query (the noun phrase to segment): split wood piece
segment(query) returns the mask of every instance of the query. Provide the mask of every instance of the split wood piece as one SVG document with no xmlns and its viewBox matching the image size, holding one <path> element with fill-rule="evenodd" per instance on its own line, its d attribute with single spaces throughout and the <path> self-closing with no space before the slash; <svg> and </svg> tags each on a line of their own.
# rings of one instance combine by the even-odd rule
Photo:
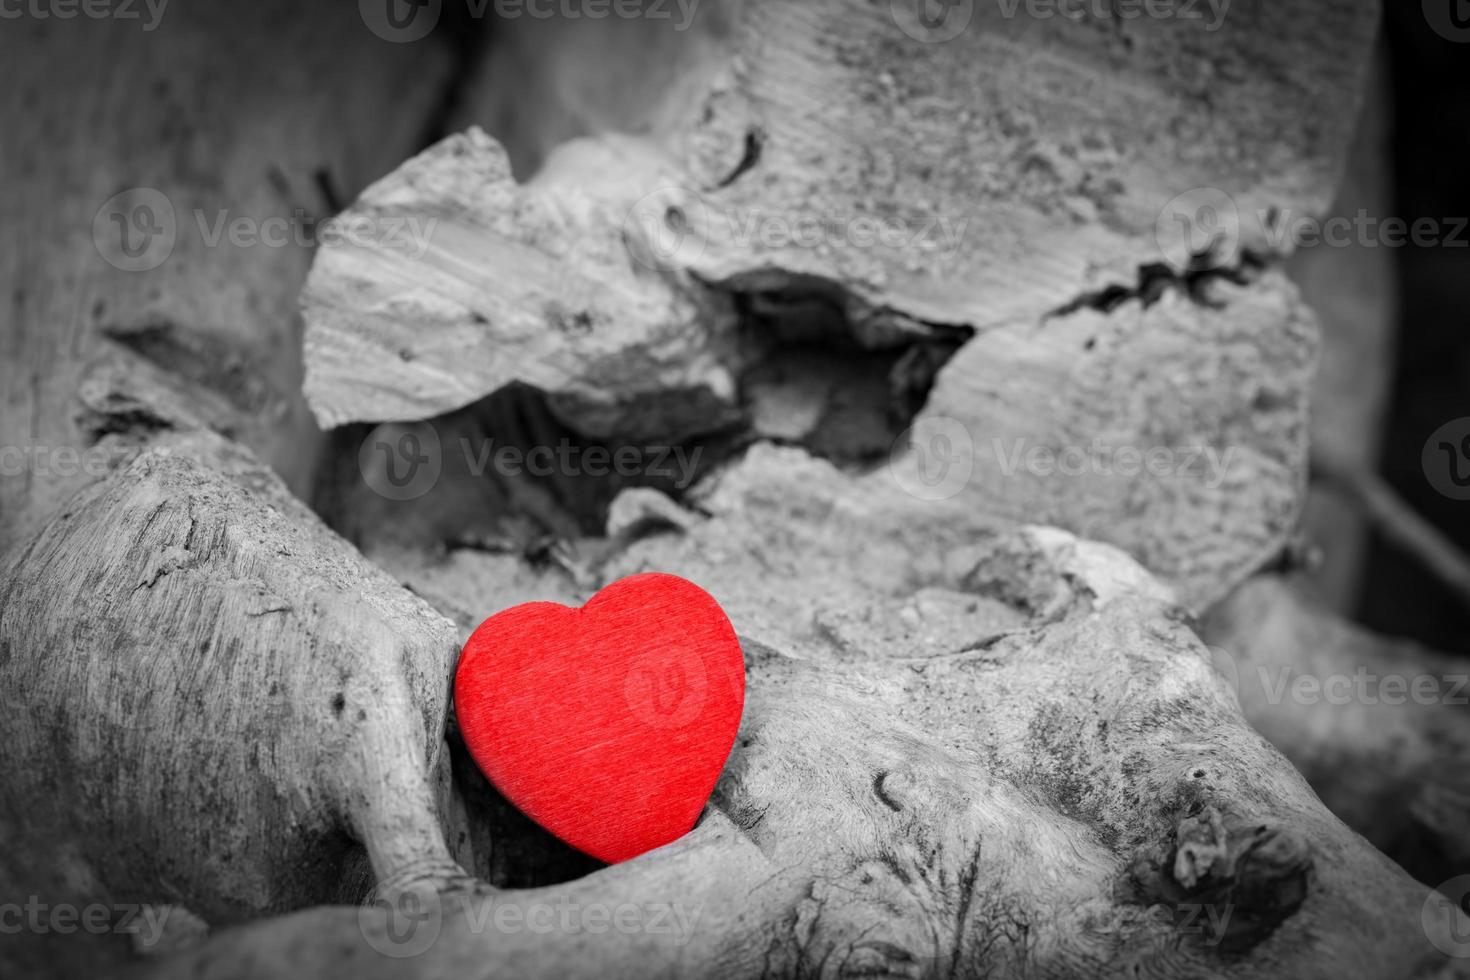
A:
<svg viewBox="0 0 1470 980">
<path fill-rule="evenodd" d="M 458 409 L 516 381 L 545 390 L 566 419 L 587 435 L 672 438 L 725 426 L 737 417 L 731 368 L 734 320 L 731 302 L 692 283 L 667 280 L 652 263 L 642 268 L 624 245 L 633 207 L 646 190 L 641 182 L 665 166 L 650 148 L 634 139 L 570 144 L 536 182 L 518 186 L 501 146 L 476 128 L 437 144 L 367 190 L 343 219 L 378 226 L 418 223 L 422 241 L 344 240 L 321 249 L 302 297 L 306 325 L 306 396 L 320 422 L 327 428 L 354 421 L 427 418 Z"/>
<path fill-rule="evenodd" d="M 1272 251 L 1266 216 L 1275 208 L 1298 217 L 1327 209 L 1343 166 L 1370 61 L 1379 8 L 1370 0 L 1313 0 L 1287 8 L 1264 0 L 1168 8 L 1178 16 L 1133 16 L 1093 5 L 1039 17 L 1025 3 L 928 5 L 907 0 L 744 0 L 686 8 L 673 3 L 640 18 L 519 18 L 496 23 L 478 83 L 467 88 L 456 123 L 488 127 L 528 175 L 566 139 L 615 133 L 638 134 L 667 152 L 687 175 L 677 186 L 692 238 L 678 253 L 679 263 L 707 281 L 726 284 L 770 270 L 832 282 L 853 295 L 854 306 L 935 322 L 988 326 L 1015 318 L 1032 319 L 1089 292 L 1137 283 L 1140 266 L 1164 261 L 1178 268 L 1193 248 L 1205 250 L 1215 230 L 1235 237 L 1215 258 L 1232 263 L 1243 249 Z M 860 221 L 894 229 L 893 235 L 863 232 Z"/>
<path fill-rule="evenodd" d="M 1245 283 L 1217 281 L 1099 309 L 1085 307 L 1031 323 L 1011 323 L 975 337 L 942 369 L 910 439 L 914 510 L 956 504 L 1002 520 L 1051 523 L 1124 547 L 1174 586 L 1191 609 L 1202 610 L 1280 552 L 1295 525 L 1306 476 L 1306 409 L 1316 337 L 1315 325 L 1284 276 L 1269 271 Z M 416 261 L 344 243 L 321 251 L 307 294 L 309 393 L 324 421 L 432 416 L 515 381 L 536 384 L 550 391 L 553 411 L 580 432 L 632 440 L 659 434 L 672 439 L 729 422 L 735 385 L 718 352 L 732 350 L 723 327 L 675 311 L 691 294 L 643 271 L 633 259 L 589 256 L 587 222 L 614 220 L 585 199 L 573 224 L 546 226 L 537 208 L 548 196 L 537 184 L 516 190 L 497 144 L 474 132 L 441 143 L 375 187 L 355 210 L 358 215 L 432 216 L 441 223 L 428 251 Z M 550 305 L 605 328 L 569 333 L 544 320 Z M 567 268 L 585 271 L 597 285 L 568 306 Z M 582 144 L 563 153 L 600 153 L 605 144 Z M 602 276 L 621 277 L 630 290 L 609 288 Z"/>
<path fill-rule="evenodd" d="M 525 68 L 539 83 L 546 128 L 509 106 L 512 88 L 481 86 L 462 119 L 501 126 L 514 156 L 542 164 L 524 186 L 515 185 L 503 153 L 473 130 L 413 162 L 373 190 L 361 214 L 439 217 L 446 236 L 417 259 L 349 245 L 323 251 L 308 294 L 309 398 L 324 423 L 439 416 L 516 379 L 546 387 L 560 416 L 585 433 L 631 437 L 705 430 L 728 422 L 743 364 L 729 337 L 728 297 L 810 290 L 844 308 L 854 339 L 868 345 L 898 344 L 944 325 L 1026 335 L 1060 308 L 1084 315 L 1200 282 L 1173 277 L 1221 233 L 1224 243 L 1203 264 L 1233 273 L 1244 252 L 1272 253 L 1267 215 L 1321 213 L 1343 167 L 1373 37 L 1375 6 L 1356 0 L 1328 0 L 1287 10 L 1257 1 L 1232 7 L 1223 19 L 1008 16 L 996 6 L 954 8 L 956 35 L 941 40 L 904 4 L 751 0 L 675 25 L 662 18 L 505 24 L 506 59 L 486 79 Z M 1250 458 L 1219 487 L 1145 480 L 1104 490 L 1076 480 L 1078 499 L 1028 516 L 1120 543 L 1179 588 L 1192 609 L 1205 609 L 1278 550 L 1302 489 L 1295 390 L 1310 355 L 1306 315 L 1273 284 L 1236 327 L 1228 379 L 1253 359 L 1267 390 L 1227 426 Z M 1234 393 L 1189 391 L 1201 362 L 1164 362 L 1153 375 L 1154 388 L 1122 423 L 1082 406 L 1017 405 L 1015 417 L 1043 419 L 1070 444 L 1080 437 L 1188 434 L 1223 452 L 1211 397 L 1239 415 Z M 1080 348 L 1053 352 L 1029 382 L 1049 395 L 1074 369 L 1124 380 L 1147 370 L 1148 360 L 1114 369 Z M 1027 481 L 976 481 L 975 502 L 1011 515 L 1035 488 Z M 1161 528 L 1226 528 L 1199 549 L 1140 530 L 1138 514 L 1162 510 Z M 858 243 L 843 237 L 856 220 L 911 232 Z M 1253 465 L 1261 487 L 1234 492 Z M 1153 356 L 1152 336 L 1131 351 Z M 988 424 L 984 438 L 1013 436 Z"/>
<path fill-rule="evenodd" d="M 1317 323 L 1284 276 L 1272 271 L 1246 285 L 1220 280 L 1205 287 L 1201 302 L 1170 292 L 1154 303 L 1132 300 L 1109 311 L 1082 309 L 1029 327 L 989 331 L 971 341 L 943 368 L 913 430 L 912 449 L 922 476 L 954 478 L 956 470 L 971 474 L 956 500 L 1019 523 L 1052 524 L 1123 548 L 1176 590 L 1191 610 L 1204 611 L 1248 575 L 1278 555 L 1296 531 L 1308 469 L 1308 407 L 1318 341 Z M 941 479 L 933 492 L 950 489 Z"/>
<path fill-rule="evenodd" d="M 741 459 L 699 485 L 691 502 L 725 522 L 712 528 L 708 574 L 740 595 L 756 592 L 747 610 L 759 623 L 769 620 L 788 633 L 809 622 L 833 581 L 868 583 L 891 594 L 907 585 L 955 586 L 966 570 L 953 557 L 974 534 L 1038 521 L 1088 533 L 1138 556 L 1193 610 L 1202 610 L 1278 553 L 1293 532 L 1307 472 L 1307 396 L 1316 329 L 1283 277 L 1271 272 L 1252 285 L 1218 283 L 1209 289 L 1220 308 L 1169 296 L 1150 306 L 1130 302 L 1107 313 L 1084 309 L 1028 329 L 990 331 L 974 339 L 941 371 L 927 406 L 887 465 L 854 477 L 798 449 L 757 444 Z M 657 568 L 685 545 L 665 535 L 613 565 L 618 569 Z M 770 580 L 748 572 L 754 564 L 786 572 Z M 831 579 L 812 575 L 830 560 Z M 694 527 L 694 555 L 704 534 Z"/>
<path fill-rule="evenodd" d="M 0 445 L 28 453 L 22 473 L 0 477 L 0 553 L 29 536 L 69 494 L 122 457 L 92 450 L 92 433 L 73 400 L 94 359 L 110 362 L 120 344 L 215 395 L 227 412 L 218 425 L 252 447 L 304 494 L 314 462 L 315 426 L 298 392 L 302 376 L 297 298 L 311 258 L 310 244 L 330 236 L 319 226 L 362 188 L 417 149 L 448 80 L 449 51 L 428 39 L 413 45 L 391 44 L 374 35 L 353 4 L 302 5 L 272 0 L 248 5 L 193 4 L 131 8 L 136 17 L 24 17 L 6 20 L 0 52 L 11 82 L 0 90 L 0 116 L 8 122 L 0 167 L 8 177 L 0 189 L 4 241 L 0 248 L 0 286 L 9 308 L 6 350 L 0 358 Z"/>
</svg>

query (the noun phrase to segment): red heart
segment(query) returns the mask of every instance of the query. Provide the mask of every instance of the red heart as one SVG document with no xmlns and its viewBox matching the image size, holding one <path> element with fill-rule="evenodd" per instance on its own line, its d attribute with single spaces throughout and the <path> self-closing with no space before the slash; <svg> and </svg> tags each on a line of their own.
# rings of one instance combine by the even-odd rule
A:
<svg viewBox="0 0 1470 980">
<path fill-rule="evenodd" d="M 454 697 L 459 728 L 472 757 L 498 790 L 535 821 L 567 843 L 608 863 L 626 860 L 678 838 L 692 829 L 715 785 L 736 737 L 744 700 L 744 658 L 732 625 L 714 598 L 694 584 L 676 576 L 648 572 L 607 585 L 579 609 L 549 602 L 524 603 L 484 620 L 465 644 L 456 670 Z"/>
</svg>

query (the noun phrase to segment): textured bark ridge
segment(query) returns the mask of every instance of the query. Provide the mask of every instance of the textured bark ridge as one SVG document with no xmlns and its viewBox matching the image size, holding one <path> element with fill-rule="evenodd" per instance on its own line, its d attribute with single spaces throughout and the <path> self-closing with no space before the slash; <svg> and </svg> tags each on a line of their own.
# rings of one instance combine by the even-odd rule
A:
<svg viewBox="0 0 1470 980">
<path fill-rule="evenodd" d="M 346 220 L 419 222 L 427 237 L 422 255 L 402 251 L 403 241 L 351 244 L 325 249 L 314 267 L 303 302 L 308 323 L 306 395 L 323 424 L 439 415 L 519 380 L 557 395 L 588 433 L 640 437 L 635 405 L 654 399 L 689 402 L 685 433 L 658 428 L 646 434 L 666 437 L 718 428 L 733 414 L 734 379 L 716 351 L 732 343 L 733 310 L 727 300 L 667 284 L 650 268 L 639 274 L 621 244 L 621 225 L 639 192 L 626 175 L 643 175 L 650 152 L 635 141 L 622 141 L 592 169 L 575 168 L 576 187 L 559 192 L 550 179 L 519 188 L 501 146 L 476 129 L 435 146 L 365 193 Z"/>
<path fill-rule="evenodd" d="M 431 898 L 410 958 L 383 956 L 404 938 L 380 907 L 320 909 L 226 931 L 195 951 L 160 961 L 150 976 L 268 976 L 289 966 L 300 975 L 453 976 L 464 969 L 563 975 L 843 975 L 861 966 L 880 975 L 1428 976 L 1436 960 L 1416 924 L 1426 891 L 1331 816 L 1287 763 L 1245 724 L 1204 649 L 1154 590 L 1133 591 L 1148 579 L 1120 552 L 1038 529 L 997 541 L 988 568 L 1029 566 L 1031 587 L 995 603 L 1000 637 L 973 647 L 902 657 L 875 646 L 841 661 L 799 660 L 752 640 L 746 642 L 750 693 L 740 738 L 705 821 L 686 840 L 558 887 Z M 494 924 L 495 909 L 563 904 L 577 909 L 669 903 L 692 923 L 682 935 L 557 928 L 549 935 Z"/>
<path fill-rule="evenodd" d="M 979 537 L 956 562 L 954 587 L 929 586 L 875 615 L 861 585 L 832 590 L 824 621 L 847 625 L 843 641 L 792 656 L 779 645 L 803 632 L 767 622 L 746 643 L 749 695 L 740 738 L 703 824 L 680 843 L 562 885 L 502 891 L 469 882 L 458 867 L 480 868 L 489 857 L 458 832 L 446 849 L 438 811 L 475 822 L 476 774 L 460 772 L 443 807 L 428 792 L 454 642 L 448 624 L 365 565 L 240 451 L 192 436 L 159 445 L 82 497 L 26 548 L 4 588 L 7 692 L 58 678 L 43 706 L 6 711 L 7 739 L 48 760 L 44 773 L 80 795 L 24 826 L 79 856 L 96 885 L 233 919 L 244 895 L 261 911 L 319 900 L 321 887 L 362 894 L 326 869 L 332 827 L 366 843 L 383 904 L 310 910 L 235 928 L 145 968 L 153 976 L 377 975 L 451 977 L 470 967 L 547 975 L 839 975 L 844 966 L 901 975 L 1430 976 L 1440 961 L 1417 925 L 1426 891 L 1327 812 L 1295 770 L 1244 723 L 1231 687 L 1180 619 L 1170 593 L 1119 551 L 1044 528 Z M 747 527 L 716 512 L 694 532 L 659 535 L 665 569 L 698 575 L 702 553 L 743 540 Z M 639 907 L 646 930 L 524 929 L 537 907 L 610 908 Z M 100 601 L 103 621 L 67 616 L 85 593 Z M 653 929 L 653 914 L 683 915 L 683 931 Z M 210 800 L 211 829 L 199 832 L 198 799 Z"/>
<path fill-rule="evenodd" d="M 215 925 L 354 894 L 351 874 L 363 878 L 350 838 L 364 845 L 379 879 L 440 869 L 450 861 L 430 809 L 429 760 L 440 752 L 447 701 L 444 682 L 459 648 L 453 625 L 366 562 L 285 491 L 278 478 L 242 449 L 206 436 L 161 441 L 105 482 L 80 494 L 23 552 L 0 586 L 0 675 L 5 698 L 2 736 L 28 764 L 12 774 L 10 800 L 39 804 L 14 812 L 16 846 L 41 850 L 71 841 L 94 878 L 136 901 L 180 903 Z"/>
</svg>

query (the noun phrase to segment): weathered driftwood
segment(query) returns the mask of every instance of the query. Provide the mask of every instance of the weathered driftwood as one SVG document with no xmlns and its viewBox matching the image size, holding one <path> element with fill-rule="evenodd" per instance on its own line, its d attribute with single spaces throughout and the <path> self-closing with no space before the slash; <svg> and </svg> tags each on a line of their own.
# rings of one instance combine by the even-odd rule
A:
<svg viewBox="0 0 1470 980">
<path fill-rule="evenodd" d="M 566 178 L 577 190 L 559 194 L 551 180 L 518 187 L 502 148 L 482 132 L 475 130 L 437 144 L 370 188 L 343 218 L 382 226 L 415 220 L 426 232 L 422 253 L 384 241 L 345 242 L 322 249 L 302 298 L 307 334 L 305 393 L 322 424 L 433 416 L 456 409 L 517 381 L 537 386 L 566 402 L 565 411 L 590 433 L 672 438 L 729 424 L 736 388 L 724 347 L 733 347 L 734 310 L 727 298 L 666 283 L 651 269 L 636 272 L 621 242 L 622 226 L 652 159 L 649 150 L 631 139 L 597 147 L 584 166 L 575 145 L 564 151 Z M 641 425 L 639 406 L 656 399 L 662 410 Z M 670 424 L 670 409 L 683 401 L 681 422 Z"/>
<path fill-rule="evenodd" d="M 958 503 L 1004 520 L 1041 519 L 1121 544 L 1176 583 L 1191 604 L 1200 608 L 1281 547 L 1294 525 L 1306 467 L 1306 398 L 1316 332 L 1310 316 L 1282 277 L 1270 272 L 1245 285 L 1218 280 L 1184 291 L 1122 302 L 1106 311 L 1088 307 L 981 333 L 941 369 L 920 419 L 933 421 L 950 458 L 926 461 L 971 474 L 949 492 Z M 533 207 L 513 204 L 503 152 L 486 136 L 472 131 L 430 150 L 372 189 L 355 208 L 356 215 L 441 222 L 429 250 L 416 261 L 349 244 L 324 248 L 307 293 L 309 394 L 326 424 L 362 418 L 421 418 L 449 410 L 516 380 L 547 389 L 557 414 L 583 435 L 675 439 L 729 425 L 737 416 L 737 388 L 726 352 L 737 359 L 733 313 L 710 296 L 700 315 L 669 282 L 645 272 L 626 290 L 612 288 L 598 269 L 629 276 L 633 259 L 589 256 L 583 242 L 617 210 L 581 201 L 582 188 L 550 200 L 580 201 L 552 247 Z M 569 269 L 592 269 L 585 288 L 566 284 Z M 533 185 L 524 192 L 529 200 L 547 199 L 549 192 Z"/>
<path fill-rule="evenodd" d="M 98 886 L 135 901 L 180 903 L 221 925 L 243 914 L 356 895 L 344 832 L 364 842 L 383 896 L 429 903 L 388 927 L 382 907 L 321 909 L 237 928 L 147 968 L 155 975 L 264 976 L 278 973 L 446 976 L 467 966 L 526 975 L 798 974 L 864 964 L 917 975 L 1042 972 L 1058 975 L 1336 976 L 1428 975 L 1439 961 L 1417 924 L 1426 891 L 1334 819 L 1287 764 L 1245 725 L 1206 651 L 1178 621 L 1168 592 L 1122 553 L 1046 529 L 980 539 L 950 558 L 963 572 L 958 588 L 920 590 L 907 601 L 921 616 L 871 614 L 862 582 L 831 590 L 824 621 L 851 624 L 840 643 L 806 646 L 803 660 L 748 640 L 750 702 L 737 747 L 702 828 L 672 847 L 563 886 L 501 892 L 467 882 L 457 865 L 480 867 L 497 840 L 445 842 L 429 788 L 455 644 L 450 626 L 355 556 L 246 454 L 205 436 L 167 439 L 73 502 L 21 555 L 3 584 L 4 691 L 50 692 L 6 709 L 4 737 L 38 764 L 12 800 L 46 800 L 42 811 L 9 815 L 30 837 L 70 854 Z M 634 933 L 492 924 L 495 908 L 544 904 L 585 910 L 636 906 L 646 927 Z M 722 515 L 712 494 L 713 516 L 684 534 L 646 539 L 681 548 L 662 567 L 698 574 L 700 556 L 763 523 L 752 499 Z M 729 474 L 724 494 L 755 493 L 764 484 Z M 474 773 L 459 772 L 458 807 L 475 798 Z M 754 625 L 768 639 L 783 635 L 768 621 Z M 799 513 L 804 500 L 773 489 Z M 650 918 L 667 904 L 667 928 Z"/>
<path fill-rule="evenodd" d="M 358 895 L 363 872 L 351 839 L 364 846 L 377 877 L 441 875 L 451 863 L 432 810 L 427 761 L 441 750 L 447 699 L 444 683 L 459 648 L 452 625 L 364 560 L 286 491 L 278 478 L 238 447 L 206 434 L 159 441 L 127 467 L 66 503 L 62 513 L 18 554 L 0 584 L 0 695 L 4 700 L 0 732 L 21 764 L 10 771 L 5 799 L 11 846 L 28 852 L 65 851 L 86 871 L 74 902 L 109 894 L 117 901 L 181 904 L 212 924 Z"/>
<path fill-rule="evenodd" d="M 1048 319 L 1029 329 L 988 331 L 970 342 L 942 369 L 923 414 L 958 420 L 971 436 L 974 471 L 963 500 L 1014 521 L 1057 524 L 1084 536 L 1118 544 L 1172 584 L 1191 608 L 1204 609 L 1244 570 L 1280 548 L 1296 527 L 1307 463 L 1307 402 L 1317 336 L 1315 320 L 1285 278 L 1273 271 L 1244 286 L 1221 280 L 1203 287 L 1202 298 L 1171 292 L 1153 304 L 1133 299 L 1108 312 L 1085 309 Z"/>
<path fill-rule="evenodd" d="M 663 520 L 611 551 L 593 542 L 562 550 L 563 574 L 530 568 L 511 556 L 457 550 L 438 560 L 393 551 L 378 560 L 469 630 L 479 621 L 478 596 L 501 595 L 494 608 L 546 594 L 573 603 L 604 581 L 647 569 L 676 570 L 714 589 L 748 636 L 805 657 L 845 659 L 867 646 L 919 656 L 986 642 L 1019 624 L 974 590 L 1012 591 L 1025 581 L 1021 565 L 988 571 L 984 561 L 1001 526 L 979 515 L 891 493 L 899 467 L 856 482 L 798 450 L 756 446 L 743 460 L 699 488 L 682 520 Z M 1244 716 L 1301 768 L 1332 811 L 1387 852 L 1427 878 L 1444 879 L 1465 860 L 1464 792 L 1455 774 L 1464 767 L 1467 711 L 1453 703 L 1458 667 L 1442 658 L 1347 627 L 1264 578 L 1241 589 L 1204 619 L 1204 628 L 1227 677 L 1238 687 Z M 1394 705 L 1377 696 L 1378 680 L 1387 676 L 1439 680 L 1422 706 L 1403 694 Z M 1293 693 L 1301 675 L 1351 686 L 1304 705 Z M 1375 680 L 1361 691 L 1353 678 L 1362 672 Z"/>
<path fill-rule="evenodd" d="M 1238 694 L 1245 718 L 1296 765 L 1330 809 L 1420 878 L 1435 884 L 1470 871 L 1470 676 L 1463 661 L 1430 652 L 1410 642 L 1380 637 L 1336 618 L 1299 583 L 1268 576 L 1251 581 L 1208 615 L 1201 632 Z"/>
<path fill-rule="evenodd" d="M 198 948 L 148 966 L 147 976 L 253 977 L 279 974 L 440 977 L 480 974 L 583 976 L 793 975 L 1018 976 L 1432 976 L 1457 967 L 1428 946 L 1419 919 L 1427 892 L 1331 816 L 1287 763 L 1245 726 L 1208 656 L 1137 566 L 1115 550 L 1039 529 L 998 542 L 976 579 L 1006 583 L 990 642 L 907 657 L 879 645 L 851 651 L 843 663 L 799 660 L 748 640 L 749 703 L 737 746 L 703 825 L 675 845 L 564 885 L 530 890 L 394 894 L 384 906 L 318 909 L 225 931 Z M 637 925 L 602 929 L 623 905 Z"/>
<path fill-rule="evenodd" d="M 12 80 L 0 92 L 7 137 L 0 145 L 5 244 L 0 249 L 0 291 L 6 298 L 6 349 L 0 360 L 0 444 L 8 449 L 0 489 L 0 553 L 29 535 L 67 496 L 121 456 L 89 451 L 97 419 L 75 403 L 93 370 L 109 373 L 137 355 L 215 395 L 220 410 L 213 422 L 255 450 L 303 494 L 313 467 L 316 427 L 300 394 L 298 295 L 324 218 L 418 147 L 449 75 L 448 52 L 433 44 L 391 45 L 366 30 L 354 4 L 297 4 L 272 0 L 247 6 L 204 3 L 128 7 L 117 16 L 69 15 L 8 17 L 0 37 L 0 58 Z M 133 187 L 157 192 L 136 194 L 111 207 L 111 198 Z M 28 454 L 17 470 L 16 449 Z"/>
<path fill-rule="evenodd" d="M 1331 195 L 1372 24 L 1369 4 L 1332 0 L 1288 7 L 1238 0 L 1218 34 L 1191 22 L 1007 19 L 983 4 L 958 39 L 924 45 L 889 18 L 896 5 L 749 0 L 658 44 L 660 81 L 640 71 L 650 51 L 630 21 L 557 23 L 516 82 L 553 95 L 510 150 L 529 169 L 565 137 L 587 132 L 518 187 L 493 141 L 472 133 L 440 144 L 368 190 L 352 215 L 376 220 L 376 245 L 325 248 L 309 289 L 307 396 L 326 423 L 442 414 L 520 380 L 543 386 L 559 423 L 611 439 L 674 439 L 731 424 L 751 383 L 742 305 L 831 306 L 859 347 L 974 336 L 940 374 L 910 445 L 875 473 L 850 473 L 796 447 L 756 443 L 679 505 L 639 490 L 614 502 L 606 540 L 560 541 L 536 565 L 475 535 L 447 556 L 390 506 L 348 514 L 353 525 L 395 528 L 371 556 L 465 627 L 515 600 L 583 597 L 608 579 L 649 566 L 693 576 L 719 596 L 748 640 L 750 699 L 741 740 L 701 828 L 674 846 L 564 884 L 517 890 L 589 870 L 517 821 L 441 738 L 456 630 L 329 532 L 246 453 L 203 435 L 166 438 L 66 507 L 0 578 L 0 735 L 29 762 L 6 789 L 0 882 L 60 899 L 175 903 L 186 942 L 205 920 L 224 931 L 201 947 L 138 969 L 161 976 L 769 975 L 1466 976 L 1425 942 L 1424 889 L 1337 820 L 1282 758 L 1250 730 L 1174 603 L 1202 609 L 1266 560 L 1286 539 L 1302 486 L 1310 319 L 1280 275 L 1247 264 L 1213 277 L 1166 275 L 1155 225 L 1173 194 L 1207 184 L 1230 193 L 1258 250 L 1258 208 L 1321 209 Z M 159 428 L 231 431 L 283 469 L 312 457 L 294 399 L 288 299 L 307 259 L 300 250 L 208 251 L 183 240 L 157 274 L 107 273 L 21 306 L 23 362 L 5 365 L 7 428 L 66 441 L 79 426 L 122 450 Z M 218 12 L 147 48 L 175 73 L 222 57 L 198 38 L 230 32 L 242 64 L 298 55 L 230 105 L 185 112 L 225 149 L 227 204 L 190 181 L 175 206 L 277 210 L 323 169 L 348 192 L 406 152 L 443 62 L 432 45 L 377 45 L 347 8 L 259 16 L 269 39 Z M 1097 445 L 1231 454 L 1223 471 L 1107 477 L 1009 466 L 1012 452 Z M 912 234 L 904 244 L 816 249 L 735 234 L 764 218 L 889 219 Z M 471 490 L 419 502 L 444 525 L 556 508 L 532 496 Z M 142 140 L 104 96 L 119 146 L 85 135 L 159 184 L 175 171 L 177 140 Z M 1406 764 L 1417 820 L 1451 848 L 1460 788 Z M 1357 826 L 1389 791 L 1324 764 L 1328 801 Z M 45 210 L 85 228 L 103 194 L 85 163 Z M 4 535 L 34 523 L 66 485 L 33 485 L 5 500 Z M 0 951 L 9 970 L 66 971 L 51 935 Z M 96 342 L 76 296 L 101 297 L 91 316 L 129 347 L 83 373 Z M 244 917 L 359 899 L 372 880 L 392 909 L 327 906 L 228 929 Z M 1012 528 L 1039 518 L 1118 543 L 1160 574 L 1062 531 Z M 941 218 L 968 230 L 937 252 L 912 239 Z M 107 65 L 115 38 L 87 24 L 88 61 Z M 503 87 L 467 104 L 468 123 L 505 109 Z M 419 221 L 422 254 L 387 233 L 397 217 Z M 543 933 L 527 916 L 543 905 L 578 922 Z M 614 920 L 629 905 L 640 927 L 595 930 L 589 911 Z M 1408 725 L 1421 749 L 1451 716 Z M 261 191 L 257 175 L 283 158 L 285 179 Z M 621 51 L 610 68 L 578 53 Z M 605 101 L 584 98 L 611 71 Z M 111 945 L 86 955 L 116 966 Z"/>
<path fill-rule="evenodd" d="M 900 5 L 750 0 L 677 32 L 664 23 L 510 25 L 508 72 L 528 43 L 544 54 L 546 127 L 538 129 L 494 92 L 469 101 L 464 117 L 500 124 L 538 172 L 518 186 L 498 144 L 473 129 L 426 152 L 369 190 L 352 215 L 441 222 L 426 251 L 415 257 L 374 242 L 324 248 L 306 289 L 308 399 L 324 424 L 441 415 L 517 380 L 545 388 L 559 417 L 585 435 L 678 438 L 727 426 L 754 389 L 745 383 L 758 341 L 735 330 L 732 302 L 832 308 L 857 345 L 883 348 L 980 332 L 940 374 L 923 416 L 955 418 L 966 434 L 967 504 L 1008 520 L 1039 519 L 1124 546 L 1202 610 L 1278 552 L 1287 541 L 1305 476 L 1305 377 L 1315 344 L 1310 318 L 1280 276 L 1241 274 L 1241 255 L 1270 253 L 1268 210 L 1320 213 L 1343 161 L 1373 29 L 1371 4 L 1324 2 L 1288 12 L 1258 3 L 1233 10 L 1215 33 L 1195 21 L 1007 18 L 995 5 L 977 5 L 967 30 L 940 44 L 911 38 Z M 1176 277 L 1192 248 L 1207 252 L 1203 207 L 1224 193 L 1240 224 L 1224 277 Z M 593 66 L 570 67 L 601 38 L 614 82 L 590 99 Z M 649 86 L 625 80 L 655 58 L 667 97 L 634 106 Z M 1024 471 L 1030 452 L 1065 453 L 1070 478 Z M 1194 188 L 1215 188 L 1188 208 L 1169 201 Z M 592 134 L 540 156 L 545 147 L 576 131 Z M 1317 28 L 1325 17 L 1342 28 L 1328 41 Z"/>
<path fill-rule="evenodd" d="M 934 321 L 985 326 L 1034 318 L 1093 290 L 1136 283 L 1139 267 L 1162 259 L 1155 232 L 1164 203 L 1185 191 L 1214 186 L 1236 199 L 1246 247 L 1267 249 L 1256 210 L 1276 207 L 1316 213 L 1331 203 L 1376 28 L 1377 6 L 1361 0 L 1316 0 L 1287 9 L 1259 0 L 1237 0 L 1217 22 L 1202 6 L 1186 16 L 1128 16 L 1084 4 L 1052 17 L 1034 16 L 1026 4 L 953 4 L 937 31 L 916 23 L 917 5 L 842 0 L 742 0 L 696 7 L 691 18 L 516 20 L 500 26 L 500 64 L 491 50 L 481 84 L 468 88 L 455 122 L 488 126 L 514 144 L 512 155 L 528 174 L 569 137 L 636 132 L 667 151 L 711 216 L 741 215 L 948 222 L 965 233 L 953 251 L 891 238 L 867 248 L 811 248 L 799 240 L 731 240 L 732 223 L 713 220 L 691 267 L 713 283 L 765 268 L 809 274 L 840 284 L 868 307 Z M 533 106 L 520 95 L 528 85 L 539 94 Z"/>
</svg>

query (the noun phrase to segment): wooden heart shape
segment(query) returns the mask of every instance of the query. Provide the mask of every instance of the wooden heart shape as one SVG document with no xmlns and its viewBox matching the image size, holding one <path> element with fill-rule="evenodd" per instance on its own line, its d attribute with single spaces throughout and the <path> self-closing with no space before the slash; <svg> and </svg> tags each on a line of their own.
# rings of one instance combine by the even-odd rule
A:
<svg viewBox="0 0 1470 980">
<path fill-rule="evenodd" d="M 744 660 L 735 631 L 715 599 L 694 584 L 674 575 L 646 572 L 607 585 L 579 609 L 546 601 L 515 606 L 484 620 L 465 644 L 455 673 L 454 696 L 459 729 L 474 760 L 499 791 L 535 821 L 571 846 L 609 863 L 626 860 L 681 837 L 694 826 L 726 762 L 738 730 L 744 699 Z"/>
</svg>

